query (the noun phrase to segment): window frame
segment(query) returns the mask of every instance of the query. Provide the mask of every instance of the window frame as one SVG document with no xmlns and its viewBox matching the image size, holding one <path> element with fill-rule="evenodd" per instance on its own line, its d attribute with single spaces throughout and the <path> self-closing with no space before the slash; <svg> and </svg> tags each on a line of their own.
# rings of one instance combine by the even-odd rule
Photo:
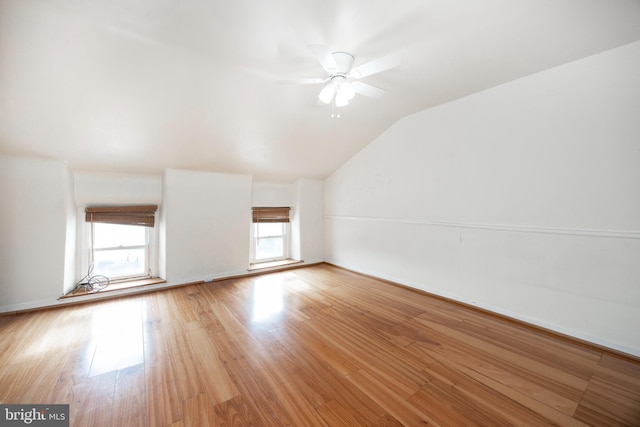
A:
<svg viewBox="0 0 640 427">
<path fill-rule="evenodd" d="M 157 218 L 158 214 L 156 205 L 139 205 L 134 206 L 120 205 L 107 205 L 105 210 L 120 210 L 120 208 L 137 210 L 139 208 L 143 208 L 151 218 L 143 221 L 148 224 L 146 232 L 147 251 L 146 254 L 146 272 L 142 275 L 119 276 L 109 280 L 112 282 L 121 282 L 134 281 L 149 278 L 159 277 L 159 266 L 158 253 L 159 255 L 158 240 L 159 230 L 157 226 Z M 78 245 L 83 249 L 78 252 L 79 258 L 77 264 L 77 278 L 85 277 L 90 270 L 93 257 L 92 226 L 87 210 L 95 210 L 90 206 L 78 207 L 78 219 L 84 217 L 85 221 L 78 221 Z M 133 225 L 142 226 L 142 223 L 137 223 Z M 150 213 L 148 208 L 154 212 Z"/>
<path fill-rule="evenodd" d="M 290 258 L 290 222 L 272 222 L 268 224 L 281 224 L 282 228 L 282 234 L 279 236 L 271 236 L 259 237 L 258 228 L 262 223 L 258 222 L 251 222 L 251 252 L 250 261 L 252 264 L 256 264 L 276 261 L 285 260 Z M 257 246 L 260 239 L 272 238 L 281 236 L 283 244 L 283 254 L 282 256 L 267 258 L 256 258 Z"/>
<path fill-rule="evenodd" d="M 95 256 L 95 252 L 104 252 L 120 250 L 135 249 L 144 249 L 145 259 L 144 272 L 141 274 L 134 274 L 108 277 L 110 281 L 122 281 L 137 280 L 152 277 L 151 258 L 151 236 L 156 227 L 149 227 L 137 225 L 121 225 L 124 227 L 143 227 L 145 232 L 145 245 L 118 246 L 102 248 L 94 248 L 95 226 L 95 222 L 88 223 L 90 228 L 89 232 L 88 257 L 88 267 L 94 263 Z M 99 272 L 95 272 L 92 274 L 100 274 Z M 118 226 L 122 224 L 114 224 Z"/>
</svg>

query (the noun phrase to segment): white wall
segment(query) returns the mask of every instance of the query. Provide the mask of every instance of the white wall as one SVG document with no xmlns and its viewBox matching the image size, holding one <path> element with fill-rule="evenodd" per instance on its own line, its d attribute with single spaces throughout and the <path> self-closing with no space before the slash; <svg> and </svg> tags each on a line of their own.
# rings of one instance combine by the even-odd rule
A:
<svg viewBox="0 0 640 427">
<path fill-rule="evenodd" d="M 249 229 L 251 208 L 252 176 L 177 170 L 166 170 L 164 175 L 161 235 L 161 243 L 164 247 L 161 257 L 165 263 L 165 279 L 172 283 L 182 283 L 246 273 L 249 260 Z"/>
<path fill-rule="evenodd" d="M 252 207 L 293 207 L 294 203 L 294 194 L 292 184 L 284 184 L 261 182 L 255 182 L 254 180 L 252 187 Z"/>
<path fill-rule="evenodd" d="M 75 249 L 75 211 L 73 207 L 73 183 L 69 169 L 64 162 L 6 157 L 2 156 L 0 160 L 0 261 L 0 312 L 25 309 L 52 302 L 73 286 L 73 274 L 68 273 L 74 269 Z"/>
<path fill-rule="evenodd" d="M 466 302 L 640 356 L 640 214 L 640 42 L 554 68 L 408 117 L 399 121 L 325 181 L 325 257 L 329 262 Z"/>
<path fill-rule="evenodd" d="M 65 196 L 66 225 L 65 242 L 65 263 L 63 269 L 64 274 L 63 287 L 63 295 L 69 292 L 74 288 L 77 281 L 76 270 L 78 252 L 76 247 L 77 237 L 77 210 L 74 197 L 75 187 L 74 177 L 70 168 L 65 167 L 63 180 L 66 181 L 66 188 L 64 192 Z"/>
<path fill-rule="evenodd" d="M 162 175 L 147 175 L 133 174 L 84 172 L 74 172 L 75 188 L 75 198 L 77 206 L 84 207 L 89 205 L 130 204 L 162 204 Z"/>
<path fill-rule="evenodd" d="M 295 182 L 295 197 L 296 201 L 295 214 L 292 223 L 296 232 L 292 237 L 296 245 L 297 250 L 296 259 L 301 259 L 311 263 L 324 261 L 323 212 L 323 182 L 318 180 L 300 179 Z"/>
</svg>

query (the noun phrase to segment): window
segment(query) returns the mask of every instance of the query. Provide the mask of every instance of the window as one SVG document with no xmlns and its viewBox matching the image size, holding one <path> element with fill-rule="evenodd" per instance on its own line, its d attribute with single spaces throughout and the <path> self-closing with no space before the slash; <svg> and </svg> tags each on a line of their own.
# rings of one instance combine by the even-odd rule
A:
<svg viewBox="0 0 640 427">
<path fill-rule="evenodd" d="M 96 223 L 91 223 L 93 242 L 90 258 L 94 266 L 93 275 L 103 275 L 111 279 L 116 279 L 149 276 L 149 246 L 148 227 L 142 226 Z"/>
<path fill-rule="evenodd" d="M 86 220 L 90 226 L 89 252 L 88 263 L 93 266 L 92 274 L 105 276 L 112 280 L 117 279 L 129 279 L 145 277 L 152 277 L 151 258 L 153 235 L 157 206 L 110 206 L 108 207 L 94 207 L 86 208 Z"/>
<path fill-rule="evenodd" d="M 286 242 L 287 238 L 287 223 L 255 223 L 253 232 L 255 245 L 254 252 L 254 261 L 269 261 L 287 258 L 288 254 Z"/>
<path fill-rule="evenodd" d="M 279 207 L 277 208 L 253 208 L 252 213 L 252 228 L 251 232 L 252 238 L 252 262 L 265 262 L 286 259 L 289 257 L 289 207 Z"/>
</svg>

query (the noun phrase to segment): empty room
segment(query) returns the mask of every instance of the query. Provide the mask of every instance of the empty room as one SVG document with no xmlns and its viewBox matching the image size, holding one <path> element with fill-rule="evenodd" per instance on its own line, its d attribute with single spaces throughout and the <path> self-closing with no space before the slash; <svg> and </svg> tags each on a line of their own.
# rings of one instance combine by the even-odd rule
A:
<svg viewBox="0 0 640 427">
<path fill-rule="evenodd" d="M 269 1 L 245 0 L 0 0 L 0 425 L 119 426 L 332 426 L 501 425 L 640 426 L 640 0 Z"/>
</svg>

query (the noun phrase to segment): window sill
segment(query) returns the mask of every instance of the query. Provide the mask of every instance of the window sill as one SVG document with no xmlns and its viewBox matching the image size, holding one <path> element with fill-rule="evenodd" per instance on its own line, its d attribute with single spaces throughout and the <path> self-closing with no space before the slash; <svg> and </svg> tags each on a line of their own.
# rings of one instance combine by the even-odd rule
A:
<svg viewBox="0 0 640 427">
<path fill-rule="evenodd" d="M 269 262 L 262 262 L 250 264 L 248 271 L 254 271 L 258 270 L 271 268 L 276 267 L 287 266 L 295 264 L 303 263 L 303 260 L 284 259 L 286 260 L 273 261 Z"/>
<path fill-rule="evenodd" d="M 148 278 L 146 279 L 133 280 L 125 281 L 116 281 L 111 283 L 105 288 L 99 291 L 95 292 L 86 292 L 82 290 L 75 290 L 68 293 L 62 296 L 61 299 L 74 297 L 78 297 L 86 295 L 90 295 L 98 293 L 104 293 L 118 290 L 134 288 L 157 284 L 163 283 L 167 282 L 163 279 L 159 278 Z"/>
</svg>

